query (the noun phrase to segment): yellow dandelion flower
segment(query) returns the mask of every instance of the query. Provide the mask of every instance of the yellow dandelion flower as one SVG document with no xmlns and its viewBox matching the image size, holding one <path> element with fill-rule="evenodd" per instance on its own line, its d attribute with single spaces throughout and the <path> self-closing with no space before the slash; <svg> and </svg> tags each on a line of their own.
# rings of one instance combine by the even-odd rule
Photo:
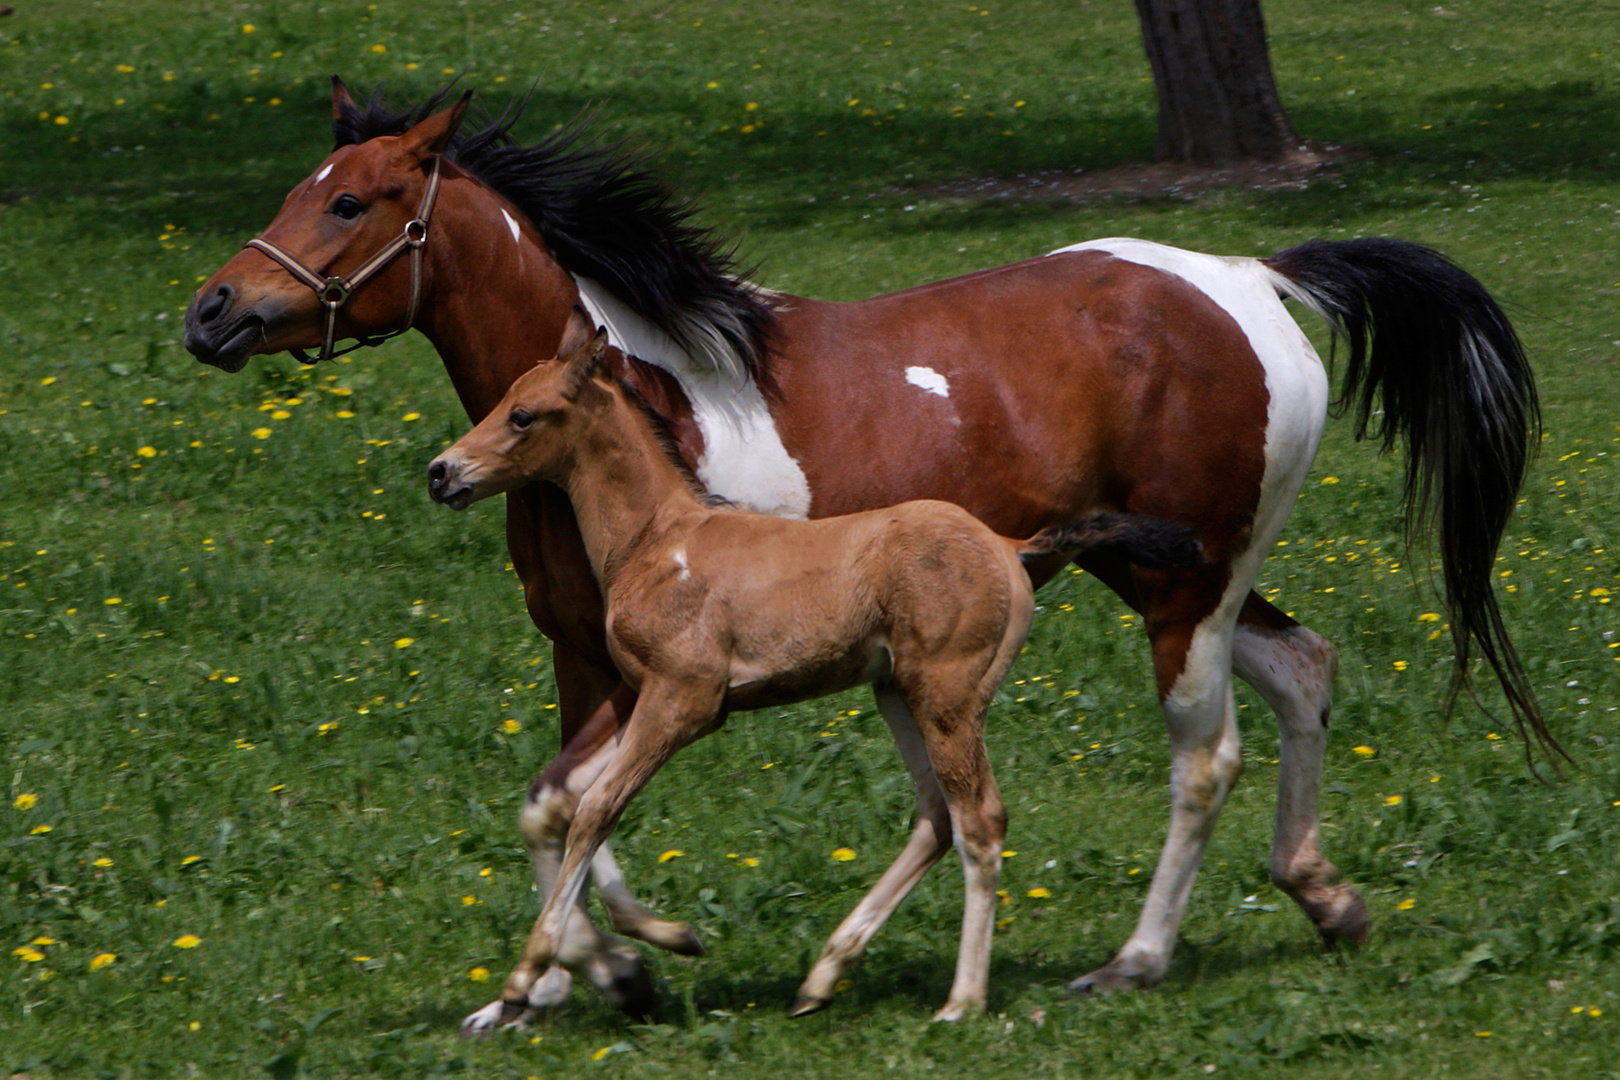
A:
<svg viewBox="0 0 1620 1080">
<path fill-rule="evenodd" d="M 93 971 L 101 970 L 117 961 L 117 954 L 113 953 L 101 953 L 93 957 L 89 962 L 89 969 Z"/>
<path fill-rule="evenodd" d="M 478 902 L 477 897 L 470 895 L 464 895 L 461 901 L 463 906 L 475 906 Z"/>
<path fill-rule="evenodd" d="M 188 1023 L 188 1030 L 194 1032 L 199 1031 L 201 1027 L 200 1021 L 193 1020 Z"/>
<path fill-rule="evenodd" d="M 414 643 L 414 639 L 409 637 L 402 637 L 395 640 L 394 645 L 396 649 L 403 649 L 408 647 Z"/>
<path fill-rule="evenodd" d="M 115 606 L 120 604 L 123 602 L 121 598 L 116 596 L 114 597 L 109 597 L 103 601 L 104 606 Z"/>
<path fill-rule="evenodd" d="M 157 451 L 154 447 L 147 445 L 142 445 L 136 452 L 138 456 L 145 458 L 153 458 L 157 455 Z"/>
<path fill-rule="evenodd" d="M 202 942 L 202 938 L 190 933 L 179 936 L 173 942 L 174 947 L 185 949 L 191 949 L 199 946 Z"/>
<path fill-rule="evenodd" d="M 1044 899 L 1048 898 L 1052 895 L 1049 889 L 1042 887 L 1037 887 L 1029 890 L 1026 895 L 1030 898 L 1039 899 Z"/>
<path fill-rule="evenodd" d="M 181 866 L 187 866 L 202 860 L 202 856 L 193 854 L 195 855 L 189 855 L 183 858 L 180 863 Z"/>
<path fill-rule="evenodd" d="M 1594 1019 L 1603 1015 L 1603 1009 L 1595 1007 L 1590 1007 L 1588 1010 L 1588 1015 Z"/>
<path fill-rule="evenodd" d="M 371 51 L 376 54 L 383 54 L 387 52 L 387 48 L 385 44 L 379 43 L 371 45 Z"/>
<path fill-rule="evenodd" d="M 1397 671 L 1405 671 L 1408 666 L 1408 662 L 1404 660 L 1396 660 L 1392 662 L 1393 668 Z"/>
<path fill-rule="evenodd" d="M 31 947 L 24 946 L 17 948 L 12 951 L 12 955 L 19 958 L 26 963 L 32 963 L 40 961 L 44 959 L 44 954 Z"/>
<path fill-rule="evenodd" d="M 282 409 L 277 409 L 271 412 L 271 419 L 276 420 L 284 420 L 290 418 L 291 414 L 288 410 Z"/>
<path fill-rule="evenodd" d="M 117 71 L 121 73 L 132 73 L 136 70 L 133 66 L 126 64 L 119 64 L 116 68 Z"/>
<path fill-rule="evenodd" d="M 243 25 L 241 29 L 242 33 L 247 34 L 251 34 L 255 32 L 256 28 L 254 24 L 249 23 Z"/>
<path fill-rule="evenodd" d="M 1570 1010 L 1571 1014 L 1578 1015 L 1582 1014 L 1586 1011 L 1584 1006 L 1576 1005 L 1578 1006 L 1572 1006 Z"/>
<path fill-rule="evenodd" d="M 1359 745 L 1352 748 L 1352 752 L 1363 757 L 1369 757 L 1374 755 L 1376 751 L 1372 747 L 1364 745 Z"/>
<path fill-rule="evenodd" d="M 683 856 L 684 852 L 678 849 L 670 849 L 661 853 L 657 858 L 657 862 L 662 864 Z"/>
<path fill-rule="evenodd" d="M 1387 806 L 1396 806 L 1401 804 L 1403 800 L 1402 795 L 1391 795 L 1384 798 L 1383 803 Z"/>
<path fill-rule="evenodd" d="M 1488 1030 L 1481 1030 L 1474 1033 L 1476 1037 L 1483 1038 L 1488 1038 L 1492 1036 L 1492 1032 Z"/>
<path fill-rule="evenodd" d="M 831 852 L 831 858 L 836 861 L 843 862 L 848 862 L 856 859 L 856 853 L 853 849 L 846 847 L 840 847 Z"/>
<path fill-rule="evenodd" d="M 38 798 L 36 794 L 32 793 L 22 793 L 14 801 L 14 808 L 21 810 L 28 810 L 32 808 L 37 804 Z"/>
<path fill-rule="evenodd" d="M 479 876 L 486 878 L 492 877 L 493 872 L 492 868 L 488 867 L 485 867 L 479 870 Z"/>
<path fill-rule="evenodd" d="M 1324 485 L 1335 485 L 1340 482 L 1338 477 L 1334 476 L 1324 476 L 1320 482 Z"/>
<path fill-rule="evenodd" d="M 1397 904 L 1398 910 L 1407 911 L 1415 907 L 1415 899 L 1410 897 L 1402 900 Z"/>
<path fill-rule="evenodd" d="M 522 730 L 522 725 L 520 721 L 512 718 L 508 718 L 501 724 L 501 729 L 505 734 L 512 735 L 519 734 Z"/>
<path fill-rule="evenodd" d="M 1004 859 L 1009 859 L 1016 856 L 1019 853 L 1015 850 L 1005 849 L 1001 853 L 1001 857 Z"/>
<path fill-rule="evenodd" d="M 49 825 L 42 825 L 34 826 L 30 831 L 30 835 L 42 835 L 53 831 L 53 827 Z"/>
<path fill-rule="evenodd" d="M 262 440 L 269 438 L 272 433 L 270 428 L 265 427 L 260 427 L 255 429 L 250 433 L 254 438 Z"/>
<path fill-rule="evenodd" d="M 364 963 L 370 961 L 372 958 L 368 955 L 355 955 L 351 957 L 353 962 L 360 963 Z"/>
<path fill-rule="evenodd" d="M 417 412 L 410 412 L 402 416 L 402 421 L 411 422 L 420 419 L 421 414 Z"/>
<path fill-rule="evenodd" d="M 747 857 L 742 860 L 743 864 L 751 868 L 758 867 L 760 860 L 756 857 Z"/>
<path fill-rule="evenodd" d="M 48 936 L 38 936 L 29 943 L 34 946 L 49 946 L 58 944 L 58 940 Z"/>
<path fill-rule="evenodd" d="M 592 1062 L 600 1061 L 611 1052 L 613 1046 L 605 1046 L 599 1049 L 592 1054 Z"/>
<path fill-rule="evenodd" d="M 843 993 L 853 988 L 853 984 L 852 980 L 846 978 L 838 980 L 834 987 L 835 993 Z"/>
<path fill-rule="evenodd" d="M 1428 612 L 1418 615 L 1418 621 L 1429 623 L 1438 622 L 1440 618 L 1440 614 L 1433 612 Z"/>
<path fill-rule="evenodd" d="M 113 860 L 104 856 L 93 861 L 92 865 L 97 868 L 104 869 L 113 866 Z"/>
<path fill-rule="evenodd" d="M 71 122 L 68 117 L 64 115 L 57 115 L 53 121 L 56 125 L 63 126 L 67 125 Z"/>
<path fill-rule="evenodd" d="M 488 969 L 480 966 L 470 969 L 468 973 L 468 977 L 471 981 L 480 982 L 484 982 L 489 979 L 490 973 Z"/>
</svg>

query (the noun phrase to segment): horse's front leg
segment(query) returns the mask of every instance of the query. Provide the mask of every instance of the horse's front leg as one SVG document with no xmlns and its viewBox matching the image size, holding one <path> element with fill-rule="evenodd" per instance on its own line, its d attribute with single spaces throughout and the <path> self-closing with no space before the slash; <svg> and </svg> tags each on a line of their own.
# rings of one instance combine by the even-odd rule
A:
<svg viewBox="0 0 1620 1080">
<path fill-rule="evenodd" d="M 525 945 L 522 957 L 507 979 L 500 1003 L 504 1016 L 518 1017 L 528 1009 L 531 994 L 548 967 L 560 959 L 566 963 L 573 948 L 571 920 L 582 898 L 591 865 L 601 844 L 605 842 L 629 801 L 676 751 L 698 736 L 710 724 L 719 707 L 721 691 L 709 692 L 696 686 L 664 687 L 641 698 L 619 734 L 618 742 L 602 759 L 597 774 L 577 803 L 557 877 Z"/>
</svg>

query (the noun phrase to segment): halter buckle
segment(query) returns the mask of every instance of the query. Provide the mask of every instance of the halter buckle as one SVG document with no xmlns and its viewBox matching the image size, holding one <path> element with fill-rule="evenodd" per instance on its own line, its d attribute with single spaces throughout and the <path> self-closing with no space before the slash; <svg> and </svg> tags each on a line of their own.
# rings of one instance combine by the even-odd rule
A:
<svg viewBox="0 0 1620 1080">
<path fill-rule="evenodd" d="M 415 218 L 406 224 L 404 228 L 404 236 L 407 242 L 413 247 L 419 247 L 426 242 L 428 231 L 428 222 L 419 218 Z"/>
<path fill-rule="evenodd" d="M 341 307 L 347 300 L 353 291 L 342 277 L 328 277 L 321 289 L 317 290 L 317 296 L 322 303 L 332 308 Z"/>
</svg>

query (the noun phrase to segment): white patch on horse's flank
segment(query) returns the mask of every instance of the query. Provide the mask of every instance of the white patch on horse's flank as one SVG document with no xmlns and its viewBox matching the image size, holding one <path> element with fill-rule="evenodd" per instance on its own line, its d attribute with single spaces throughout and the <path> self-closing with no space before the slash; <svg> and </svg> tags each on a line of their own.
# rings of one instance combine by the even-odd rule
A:
<svg viewBox="0 0 1620 1080">
<path fill-rule="evenodd" d="M 607 330 L 609 343 L 629 355 L 668 371 L 677 379 L 688 399 L 704 441 L 704 453 L 693 472 L 709 491 L 755 511 L 791 518 L 807 518 L 812 496 L 803 470 L 786 450 L 759 387 L 750 378 L 739 382 L 721 368 L 697 363 L 664 332 L 649 323 L 593 279 L 575 276 L 582 304 L 592 319 Z"/>
<path fill-rule="evenodd" d="M 335 163 L 328 163 L 318 172 L 314 178 L 314 183 L 318 184 L 324 180 L 333 170 Z"/>
<path fill-rule="evenodd" d="M 516 242 L 521 243 L 521 229 L 518 222 L 516 222 L 503 206 L 500 211 L 508 226 L 515 243 Z"/>
<path fill-rule="evenodd" d="M 1310 341 L 1285 308 L 1277 292 L 1277 275 L 1257 259 L 1208 255 L 1129 238 L 1105 238 L 1061 249 L 1050 255 L 1094 250 L 1180 277 L 1208 297 L 1237 323 L 1263 368 L 1269 401 L 1264 453 L 1266 462 L 1250 547 L 1234 561 L 1230 582 L 1218 608 L 1195 631 L 1182 673 L 1168 697 L 1185 701 L 1205 693 L 1209 681 L 1230 664 L 1230 624 L 1289 514 L 1316 453 L 1324 427 L 1329 388 L 1326 372 Z"/>
<path fill-rule="evenodd" d="M 931 368 L 920 366 L 912 366 L 905 369 L 906 382 L 943 398 L 949 398 L 949 385 L 945 376 Z"/>
</svg>

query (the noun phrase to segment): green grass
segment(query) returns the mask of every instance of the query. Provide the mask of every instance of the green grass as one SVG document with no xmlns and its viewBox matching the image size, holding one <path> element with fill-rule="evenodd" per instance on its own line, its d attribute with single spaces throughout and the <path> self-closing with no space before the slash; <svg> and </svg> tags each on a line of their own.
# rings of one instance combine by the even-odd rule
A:
<svg viewBox="0 0 1620 1080">
<path fill-rule="evenodd" d="M 1599 1076 L 1620 1074 L 1614 951 L 1620 946 L 1620 779 L 1617 583 L 1614 375 L 1620 355 L 1617 22 L 1609 5 L 1315 3 L 1267 3 L 1279 86 L 1302 132 L 1370 155 L 1308 190 L 1049 206 L 953 202 L 916 193 L 943 178 L 1115 164 L 1151 153 L 1153 101 L 1128 4 L 801 4 L 163 3 L 21 3 L 0 26 L 0 469 L 0 705 L 6 781 L 0 823 L 0 1068 L 41 1076 L 559 1074 L 1201 1076 L 1205 1074 Z M 633 807 L 615 844 L 637 893 L 704 933 L 707 958 L 655 958 L 667 1002 L 662 1025 L 634 1027 L 583 992 L 533 1033 L 459 1044 L 458 1019 L 490 998 L 537 908 L 515 822 L 525 783 L 556 749 L 546 646 L 524 617 L 494 505 L 451 516 L 423 498 L 421 466 L 466 425 L 435 357 L 418 337 L 314 371 L 275 357 L 236 377 L 198 368 L 178 345 L 185 296 L 267 220 L 326 150 L 327 73 L 415 97 L 438 85 L 450 67 L 496 109 L 540 79 L 522 132 L 535 137 L 597 100 L 605 129 L 644 142 L 773 287 L 850 298 L 1013 260 L 1092 236 L 1135 235 L 1204 250 L 1260 255 L 1312 236 L 1395 235 L 1443 247 L 1512 307 L 1542 383 L 1547 435 L 1503 552 L 1504 609 L 1556 731 L 1577 760 L 1562 784 L 1533 781 L 1511 733 L 1470 705 L 1440 717 L 1449 664 L 1426 565 L 1399 542 L 1398 467 L 1334 425 L 1261 589 L 1342 647 L 1324 804 L 1326 850 L 1366 893 L 1376 921 L 1365 949 L 1327 954 L 1266 876 L 1277 736 L 1265 706 L 1240 689 L 1248 768 L 1216 835 L 1169 979 L 1150 994 L 1072 1003 L 1062 984 L 1108 958 L 1131 928 L 1165 824 L 1167 759 L 1140 629 L 1093 580 L 1067 575 L 1041 593 L 1044 614 L 992 718 L 992 755 L 1013 816 L 989 1017 L 945 1029 L 926 1022 L 946 994 L 960 913 L 959 872 L 948 865 L 917 889 L 827 1015 L 789 1023 L 784 1008 L 822 940 L 903 842 L 911 801 L 892 746 L 863 693 L 734 722 L 672 763 Z"/>
</svg>

